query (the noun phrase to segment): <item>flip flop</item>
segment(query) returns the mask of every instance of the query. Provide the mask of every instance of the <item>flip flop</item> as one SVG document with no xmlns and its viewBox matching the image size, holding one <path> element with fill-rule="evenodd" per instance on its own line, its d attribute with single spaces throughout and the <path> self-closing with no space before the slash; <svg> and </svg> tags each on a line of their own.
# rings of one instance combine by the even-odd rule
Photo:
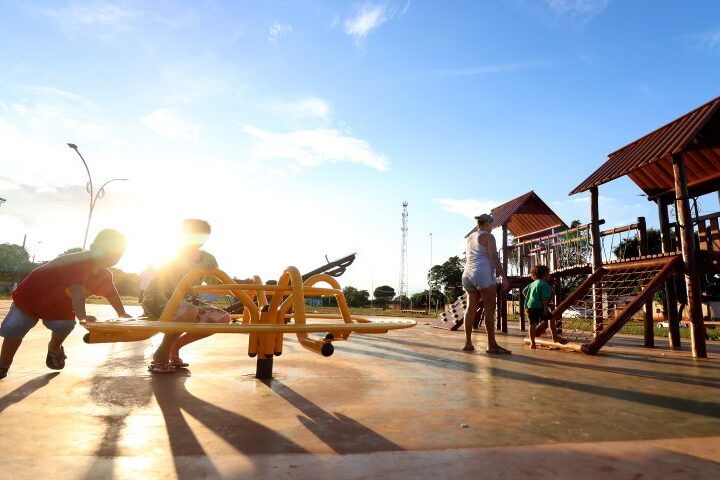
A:
<svg viewBox="0 0 720 480">
<path fill-rule="evenodd" d="M 169 360 L 170 367 L 171 366 L 175 368 L 185 368 L 189 367 L 189 363 L 185 362 L 179 357 L 171 357 Z"/>
<path fill-rule="evenodd" d="M 46 366 L 51 369 L 56 370 L 62 370 L 65 366 L 65 361 L 67 357 L 64 352 L 64 348 L 61 346 L 60 354 L 56 354 L 48 351 L 46 358 Z"/>
<path fill-rule="evenodd" d="M 502 347 L 497 347 L 490 349 L 486 350 L 487 355 L 488 354 L 508 354 L 508 355 L 512 353 L 511 351 Z"/>
<path fill-rule="evenodd" d="M 172 373 L 175 369 L 168 363 L 159 363 L 153 362 L 148 365 L 148 371 L 151 373 L 163 374 Z"/>
</svg>

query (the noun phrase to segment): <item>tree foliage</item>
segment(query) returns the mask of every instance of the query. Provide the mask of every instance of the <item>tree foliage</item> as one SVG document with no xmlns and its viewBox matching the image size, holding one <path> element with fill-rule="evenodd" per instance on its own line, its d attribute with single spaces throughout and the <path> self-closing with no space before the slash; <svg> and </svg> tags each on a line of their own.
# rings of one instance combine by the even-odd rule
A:
<svg viewBox="0 0 720 480">
<path fill-rule="evenodd" d="M 423 292 L 419 292 L 412 295 L 410 299 L 414 308 L 427 308 L 428 290 L 424 290 Z M 437 290 L 432 290 L 430 301 L 430 308 L 435 308 L 435 306 L 444 306 L 445 302 L 445 296 L 441 291 Z"/>
<path fill-rule="evenodd" d="M 359 290 L 356 288 L 351 286 L 347 286 L 343 288 L 343 292 L 345 296 L 346 301 L 349 307 L 364 307 L 370 304 L 369 296 L 369 292 L 366 290 Z"/>
<path fill-rule="evenodd" d="M 639 240 L 638 236 L 634 236 L 623 239 L 617 246 L 613 247 L 612 252 L 616 258 L 621 259 L 640 257 Z M 647 231 L 649 254 L 658 254 L 662 252 L 662 248 L 661 233 L 659 229 L 649 228 Z"/>
<path fill-rule="evenodd" d="M 463 294 L 462 283 L 462 274 L 464 265 L 458 256 L 453 256 L 441 265 L 434 265 L 430 270 L 428 276 L 429 283 L 433 290 L 442 291 L 447 299 L 453 300 Z"/>
<path fill-rule="evenodd" d="M 29 253 L 22 246 L 14 244 L 5 243 L 0 245 L 0 280 L 15 282 L 19 281 L 22 277 L 35 267 L 36 265 L 31 262 L 29 258 Z"/>
</svg>

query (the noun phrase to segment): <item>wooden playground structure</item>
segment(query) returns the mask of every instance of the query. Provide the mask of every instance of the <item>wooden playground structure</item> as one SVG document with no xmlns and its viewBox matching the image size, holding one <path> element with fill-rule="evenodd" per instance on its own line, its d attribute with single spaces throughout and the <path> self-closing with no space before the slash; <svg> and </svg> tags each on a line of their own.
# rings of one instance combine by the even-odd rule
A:
<svg viewBox="0 0 720 480">
<path fill-rule="evenodd" d="M 525 329 L 522 289 L 529 282 L 528 273 L 533 265 L 545 264 L 549 267 L 556 297 L 553 318 L 562 322 L 562 332 L 571 342 L 562 345 L 539 339 L 542 345 L 594 354 L 634 316 L 642 310 L 645 347 L 654 347 L 652 299 L 656 291 L 665 289 L 664 313 L 669 325 L 669 340 L 672 348 L 680 348 L 680 315 L 684 308 L 690 321 L 692 355 L 701 358 L 706 358 L 706 333 L 702 311 L 701 276 L 720 272 L 720 211 L 700 216 L 697 204 L 698 197 L 715 193 L 720 200 L 720 96 L 609 155 L 607 161 L 569 194 L 590 193 L 590 223 L 568 228 L 534 192 L 529 192 L 492 210 L 495 221 L 492 226 L 502 228 L 501 263 L 513 289 L 518 289 L 521 331 Z M 598 186 L 624 176 L 629 177 L 657 207 L 662 243 L 662 254 L 649 254 L 645 219 L 640 216 L 636 223 L 601 231 L 604 220 L 600 218 Z M 446 309 L 432 326 L 456 331 L 463 323 L 465 301 L 463 295 Z M 632 258 L 614 258 L 612 246 L 619 244 L 623 237 L 637 236 L 640 256 Z M 507 294 L 498 288 L 497 329 L 507 332 Z M 574 281 L 575 288 L 563 298 L 561 285 L 567 281 Z M 669 207 L 674 210 L 676 222 L 670 223 Z M 482 315 L 482 306 L 475 320 L 477 325 Z M 508 239 L 508 231 L 514 236 L 512 244 Z"/>
</svg>

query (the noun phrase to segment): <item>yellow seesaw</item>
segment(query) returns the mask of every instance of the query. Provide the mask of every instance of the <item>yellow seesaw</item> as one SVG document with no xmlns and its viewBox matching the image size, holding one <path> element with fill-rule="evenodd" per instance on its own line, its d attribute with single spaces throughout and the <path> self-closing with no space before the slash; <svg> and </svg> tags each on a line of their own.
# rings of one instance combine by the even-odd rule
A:
<svg viewBox="0 0 720 480">
<path fill-rule="evenodd" d="M 146 318 L 128 319 L 124 318 L 93 322 L 80 322 L 88 331 L 84 338 L 86 343 L 131 342 L 148 339 L 158 333 L 197 333 L 201 334 L 232 333 L 249 334 L 248 355 L 252 357 L 258 356 L 257 378 L 269 378 L 272 374 L 272 358 L 282 354 L 284 333 L 296 334 L 299 342 L 304 348 L 327 357 L 334 353 L 333 341 L 347 340 L 351 333 L 382 334 L 391 330 L 413 327 L 417 323 L 412 320 L 377 321 L 351 315 L 343 293 L 336 279 L 326 274 L 314 275 L 304 282 L 297 268 L 291 266 L 286 268 L 275 285 L 264 285 L 258 276 L 254 277 L 253 283 L 237 284 L 222 270 L 195 269 L 184 276 L 158 320 Z M 233 321 L 229 324 L 187 323 L 171 321 L 183 299 L 202 293 L 232 294 L 244 307 L 242 315 L 231 315 Z M 310 314 L 305 311 L 305 299 L 305 297 L 335 296 L 340 314 Z M 215 278 L 220 284 L 202 285 L 202 280 L 210 277 Z M 326 333 L 323 339 L 309 338 L 309 333 Z M 329 288 L 315 286 L 321 283 L 329 284 Z M 322 321 L 308 322 L 309 318 Z"/>
</svg>

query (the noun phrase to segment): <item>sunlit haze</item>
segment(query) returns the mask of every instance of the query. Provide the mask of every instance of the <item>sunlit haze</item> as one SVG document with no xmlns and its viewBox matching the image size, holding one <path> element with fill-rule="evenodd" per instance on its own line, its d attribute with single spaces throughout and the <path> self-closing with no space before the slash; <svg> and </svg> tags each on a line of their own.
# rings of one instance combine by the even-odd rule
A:
<svg viewBox="0 0 720 480">
<path fill-rule="evenodd" d="M 87 174 L 76 152 L 66 145 L 74 142 L 89 164 L 95 187 L 115 177 L 130 181 L 109 183 L 94 212 L 89 236 L 108 226 L 127 233 L 130 246 L 118 267 L 135 273 L 174 254 L 179 222 L 188 217 L 208 220 L 214 232 L 205 247 L 232 276 L 275 278 L 287 264 L 306 270 L 356 251 L 357 259 L 342 278 L 342 284 L 365 289 L 399 282 L 402 202 L 409 202 L 408 269 L 410 294 L 425 289 L 428 267 L 464 251 L 464 236 L 473 226 L 473 216 L 533 189 L 566 221 L 589 219 L 588 198 L 567 194 L 607 159 L 607 154 L 720 94 L 720 2 L 696 1 L 693 8 L 679 8 L 677 2 L 596 0 L 424 2 L 405 0 L 379 2 L 297 1 L 258 2 L 10 1 L 2 2 L 0 72 L 0 198 L 0 243 L 23 243 L 37 262 L 82 245 L 88 211 Z M 629 180 L 622 179 L 601 187 L 601 213 L 608 227 L 632 222 L 642 214 L 655 226 L 656 209 Z M 718 210 L 716 197 L 701 202 L 705 212 Z"/>
</svg>

